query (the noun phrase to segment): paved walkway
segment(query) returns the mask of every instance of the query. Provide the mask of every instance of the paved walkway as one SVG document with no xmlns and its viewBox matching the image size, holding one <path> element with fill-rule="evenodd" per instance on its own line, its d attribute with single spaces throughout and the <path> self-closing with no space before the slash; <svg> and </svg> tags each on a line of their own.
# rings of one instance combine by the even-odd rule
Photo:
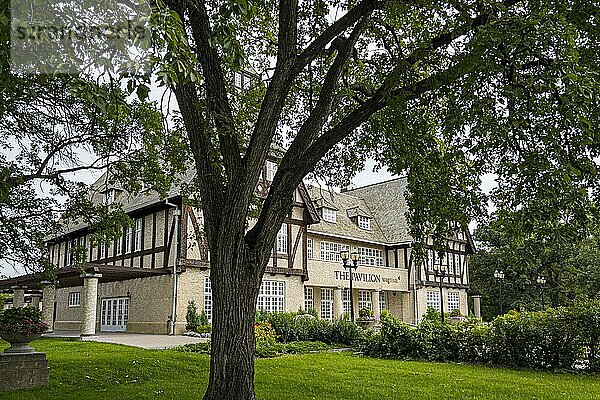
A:
<svg viewBox="0 0 600 400">
<path fill-rule="evenodd" d="M 205 338 L 192 337 L 179 335 L 172 336 L 166 335 L 147 334 L 119 333 L 100 332 L 95 335 L 81 338 L 84 341 L 90 341 L 119 344 L 147 349 L 163 349 L 181 346 L 190 343 L 199 343 L 206 342 L 209 340 Z M 42 335 L 45 337 L 66 338 L 79 338 L 79 331 L 54 331 L 54 332 Z"/>
</svg>

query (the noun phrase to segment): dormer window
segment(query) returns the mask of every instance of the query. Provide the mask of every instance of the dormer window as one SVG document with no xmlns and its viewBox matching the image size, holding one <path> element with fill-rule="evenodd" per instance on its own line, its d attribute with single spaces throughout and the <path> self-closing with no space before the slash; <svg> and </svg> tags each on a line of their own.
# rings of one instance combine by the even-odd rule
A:
<svg viewBox="0 0 600 400">
<path fill-rule="evenodd" d="M 251 78 L 248 74 L 241 72 L 235 72 L 234 75 L 234 85 L 238 90 L 242 90 L 247 88 L 250 86 Z"/>
<path fill-rule="evenodd" d="M 335 223 L 336 223 L 336 211 L 333 209 L 325 207 L 323 207 L 322 210 L 322 216 L 323 220 L 328 222 Z"/>
<path fill-rule="evenodd" d="M 358 226 L 362 229 L 367 230 L 371 230 L 371 218 L 359 215 L 357 221 Z"/>
<path fill-rule="evenodd" d="M 104 193 L 104 205 L 109 205 L 113 203 L 117 197 L 119 192 L 118 190 L 113 188 L 114 189 L 107 189 Z"/>
</svg>

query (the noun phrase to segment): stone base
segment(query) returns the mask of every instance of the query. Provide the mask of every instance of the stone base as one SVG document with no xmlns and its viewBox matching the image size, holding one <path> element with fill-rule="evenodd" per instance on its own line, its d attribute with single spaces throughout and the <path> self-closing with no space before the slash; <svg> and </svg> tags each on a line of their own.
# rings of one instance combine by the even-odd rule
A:
<svg viewBox="0 0 600 400">
<path fill-rule="evenodd" d="M 12 391 L 22 389 L 30 389 L 47 386 L 49 379 L 49 370 L 45 353 L 37 352 L 24 354 L 16 354 L 0 353 L 0 392 Z"/>
</svg>

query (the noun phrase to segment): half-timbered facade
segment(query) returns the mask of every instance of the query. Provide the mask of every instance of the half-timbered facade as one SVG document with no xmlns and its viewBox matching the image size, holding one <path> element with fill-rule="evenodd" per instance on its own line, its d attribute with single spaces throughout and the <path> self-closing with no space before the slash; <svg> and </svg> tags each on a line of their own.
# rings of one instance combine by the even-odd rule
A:
<svg viewBox="0 0 600 400">
<path fill-rule="evenodd" d="M 468 232 L 448 240 L 448 247 L 443 257 L 427 250 L 422 263 L 415 262 L 406 221 L 405 179 L 395 180 L 337 193 L 301 185 L 294 194 L 294 203 L 277 236 L 257 301 L 257 308 L 272 312 L 284 312 L 313 309 L 323 318 L 336 319 L 350 311 L 350 296 L 354 297 L 355 311 L 368 307 L 377 319 L 383 309 L 387 309 L 409 323 L 417 323 L 429 307 L 440 308 L 439 282 L 433 274 L 434 263 L 443 264 L 449 272 L 443 283 L 444 310 L 458 309 L 467 315 L 468 255 L 474 250 Z M 211 318 L 213 309 L 209 269 L 210 254 L 203 233 L 203 213 L 173 189 L 166 201 L 148 193 L 133 196 L 118 188 L 105 186 L 106 179 L 102 178 L 90 188 L 96 201 L 119 202 L 132 218 L 133 226 L 124 229 L 120 239 L 92 246 L 90 233 L 85 225 L 72 226 L 48 241 L 51 262 L 57 267 L 57 282 L 43 282 L 40 275 L 27 275 L 0 282 L 0 287 L 13 291 L 15 306 L 27 302 L 37 306 L 41 293 L 45 320 L 52 322 L 54 330 L 80 330 L 85 336 L 100 331 L 117 331 L 159 333 L 180 333 L 184 331 L 187 304 L 192 300 Z M 354 291 L 350 293 L 348 287 L 350 270 L 344 269 L 340 256 L 342 249 L 358 253 L 358 268 L 353 271 Z M 265 195 L 276 168 L 275 161 L 268 161 L 256 190 L 258 195 Z M 85 248 L 85 263 L 77 265 L 74 247 Z"/>
</svg>

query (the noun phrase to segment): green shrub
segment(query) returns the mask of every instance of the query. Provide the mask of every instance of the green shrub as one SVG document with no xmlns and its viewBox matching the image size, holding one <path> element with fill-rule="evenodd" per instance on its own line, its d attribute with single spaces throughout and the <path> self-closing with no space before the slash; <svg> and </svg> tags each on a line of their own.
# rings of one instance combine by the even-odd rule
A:
<svg viewBox="0 0 600 400">
<path fill-rule="evenodd" d="M 198 333 L 211 333 L 212 329 L 212 325 L 210 324 L 197 325 L 195 331 Z"/>
<path fill-rule="evenodd" d="M 342 319 L 339 319 L 332 324 L 331 329 L 331 339 L 332 343 L 337 343 L 349 346 L 352 346 L 359 342 L 362 336 L 364 331 L 356 324 L 350 321 Z"/>
<path fill-rule="evenodd" d="M 197 307 L 194 301 L 192 300 L 188 302 L 186 316 L 186 330 L 191 331 L 195 331 L 196 327 L 199 323 L 199 317 Z"/>
<path fill-rule="evenodd" d="M 263 321 L 254 325 L 255 338 L 257 343 L 265 342 L 269 344 L 275 343 L 277 338 L 276 332 L 268 321 Z"/>
</svg>

